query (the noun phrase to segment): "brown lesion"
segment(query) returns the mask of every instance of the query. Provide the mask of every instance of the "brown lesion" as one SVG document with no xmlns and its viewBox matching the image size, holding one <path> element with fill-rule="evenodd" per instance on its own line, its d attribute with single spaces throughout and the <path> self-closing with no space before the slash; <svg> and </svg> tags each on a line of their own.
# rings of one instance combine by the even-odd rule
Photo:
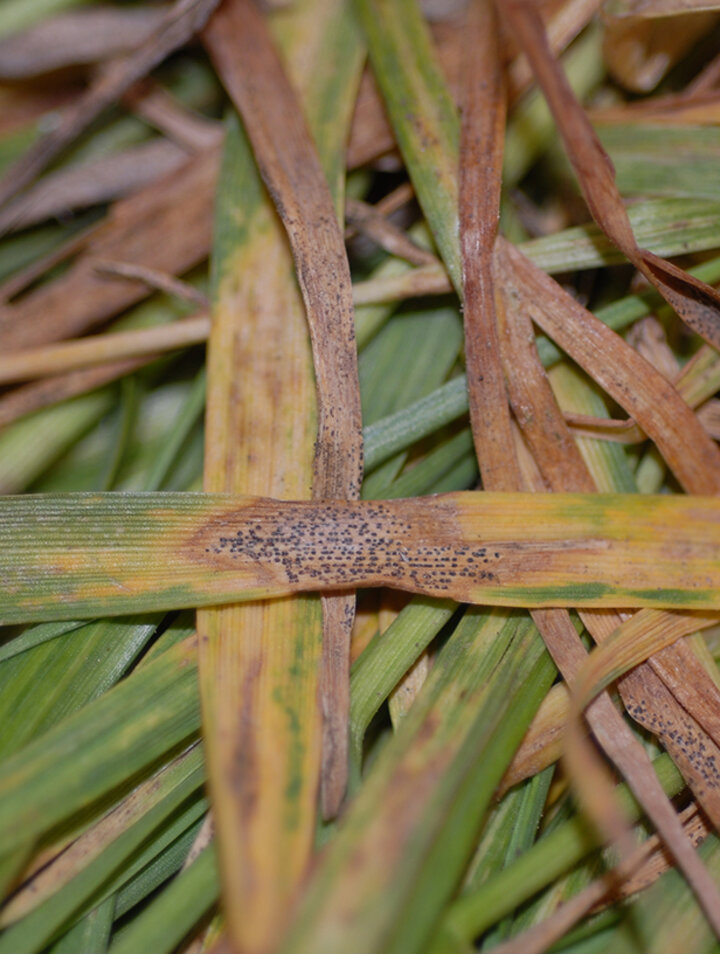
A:
<svg viewBox="0 0 720 954">
<path fill-rule="evenodd" d="M 334 590 L 361 585 L 387 585 L 416 592 L 463 595 L 479 584 L 498 585 L 529 573 L 545 576 L 550 565 L 584 565 L 610 547 L 606 540 L 482 541 L 477 533 L 463 532 L 453 499 L 444 498 L 387 502 L 284 503 L 255 497 L 245 507 L 212 519 L 189 541 L 188 556 L 207 567 L 247 577 L 253 586 L 280 586 L 294 590 Z"/>
<path fill-rule="evenodd" d="M 294 589 L 334 589 L 361 584 L 379 583 L 424 592 L 444 593 L 452 589 L 455 581 L 495 580 L 494 571 L 502 552 L 479 543 L 468 543 L 459 538 L 452 504 L 445 501 L 406 502 L 390 504 L 380 502 L 315 504 L 300 502 L 279 505 L 274 501 L 255 499 L 246 508 L 212 520 L 190 542 L 191 557 L 220 570 L 246 571 L 256 585 L 282 582 Z"/>
<path fill-rule="evenodd" d="M 229 782 L 236 796 L 239 812 L 246 824 L 254 813 L 258 800 L 258 782 L 259 774 L 257 768 L 258 758 L 255 719 L 257 685 L 262 668 L 262 659 L 258 657 L 248 663 L 243 676 L 242 706 L 238 715 L 237 732 L 234 738 L 234 755 L 231 762 Z"/>
</svg>

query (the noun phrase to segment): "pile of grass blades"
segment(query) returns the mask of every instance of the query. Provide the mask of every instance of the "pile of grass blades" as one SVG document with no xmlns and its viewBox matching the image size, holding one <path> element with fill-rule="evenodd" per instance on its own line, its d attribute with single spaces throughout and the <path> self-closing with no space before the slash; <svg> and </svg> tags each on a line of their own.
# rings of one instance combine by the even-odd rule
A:
<svg viewBox="0 0 720 954">
<path fill-rule="evenodd" d="M 708 952 L 720 949 L 720 228 L 720 4 L 702 0 L 181 0 L 127 4 L 105 0 L 4 0 L 0 15 L 0 954 L 470 954 Z"/>
</svg>

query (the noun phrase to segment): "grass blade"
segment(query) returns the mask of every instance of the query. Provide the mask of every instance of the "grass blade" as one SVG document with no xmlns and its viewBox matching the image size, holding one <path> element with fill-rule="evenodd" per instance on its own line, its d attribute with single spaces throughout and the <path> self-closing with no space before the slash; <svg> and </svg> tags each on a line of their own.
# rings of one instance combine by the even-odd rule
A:
<svg viewBox="0 0 720 954">
<path fill-rule="evenodd" d="M 335 504 L 278 501 L 229 495 L 169 494 L 42 495 L 0 499 L 0 568 L 7 585 L 0 616 L 3 622 L 37 621 L 172 607 L 206 605 L 322 589 L 382 585 L 462 601 L 511 606 L 557 605 L 717 609 L 720 568 L 717 546 L 720 503 L 711 497 L 613 495 L 453 493 L 437 497 Z M 59 586 L 64 593 L 62 606 L 51 601 Z"/>
<path fill-rule="evenodd" d="M 209 638 L 201 644 L 201 674 L 214 800 L 220 834 L 219 857 L 232 937 L 243 950 L 268 950 L 282 930 L 309 864 L 314 835 L 319 768 L 320 709 L 318 691 L 322 635 L 321 607 L 317 598 L 301 597 L 199 615 L 198 626 Z M 310 497 L 318 411 L 308 329 L 287 239 L 262 184 L 246 137 L 230 126 L 221 188 L 228 201 L 219 203 L 214 253 L 215 303 L 209 357 L 208 436 L 206 446 L 206 489 Z M 301 4 L 277 25 L 275 37 L 304 106 L 336 201 L 342 205 L 343 141 L 361 52 L 343 3 Z M 269 54 L 275 74 L 282 71 L 271 53 L 263 19 L 252 19 L 260 39 L 245 35 L 245 21 L 235 30 L 236 9 L 231 3 L 211 24 L 205 37 L 230 87 L 271 81 L 236 60 L 236 50 L 249 42 L 254 54 Z M 297 147 L 312 151 L 315 182 L 328 190 L 299 115 L 301 107 L 282 74 L 284 101 L 303 131 Z M 330 198 L 330 230 L 339 228 Z M 285 128 L 273 133 L 279 145 L 285 137 Z M 247 126 L 257 133 L 257 118 L 251 116 Z"/>
<path fill-rule="evenodd" d="M 491 793 L 552 677 L 553 669 L 531 624 L 514 615 L 473 612 L 454 634 L 438 658 L 426 684 L 345 815 L 316 872 L 284 949 L 289 954 L 335 952 L 340 942 L 350 952 L 373 950 L 387 954 L 421 951 L 467 860 L 470 832 L 477 829 Z"/>
<path fill-rule="evenodd" d="M 152 950 L 159 954 L 170 954 L 212 906 L 217 898 L 218 888 L 217 864 L 214 845 L 204 850 L 192 864 L 178 876 L 158 900 L 143 912 L 111 945 L 109 954 L 135 954 L 140 950 Z"/>
<path fill-rule="evenodd" d="M 5 834 L 4 846 L 8 851 L 23 846 L 127 779 L 128 775 L 152 764 L 155 759 L 190 739 L 199 726 L 199 708 L 194 661 L 196 641 L 191 639 L 171 649 L 108 692 L 46 733 L 5 762 L 0 773 L 0 823 Z M 41 783 L 49 774 L 55 780 L 51 789 Z M 133 712 L 133 720 L 124 719 L 127 712 Z"/>
<path fill-rule="evenodd" d="M 318 398 L 318 426 L 314 464 L 313 495 L 315 499 L 358 498 L 362 476 L 362 426 L 350 272 L 342 234 L 324 172 L 298 102 L 272 44 L 262 15 L 251 0 L 230 0 L 214 15 L 205 31 L 205 41 L 225 83 L 244 120 L 259 168 L 288 234 L 306 310 L 311 339 Z M 323 596 L 323 650 L 321 683 L 323 726 L 322 806 L 326 817 L 335 816 L 343 799 L 347 780 L 349 645 L 354 612 L 354 595 Z"/>
</svg>

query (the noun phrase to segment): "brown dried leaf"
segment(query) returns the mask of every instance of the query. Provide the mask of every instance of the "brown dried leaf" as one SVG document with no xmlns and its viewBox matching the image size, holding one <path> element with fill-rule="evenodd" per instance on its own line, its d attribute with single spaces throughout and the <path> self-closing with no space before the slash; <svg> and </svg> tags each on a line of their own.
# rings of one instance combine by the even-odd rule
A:
<svg viewBox="0 0 720 954">
<path fill-rule="evenodd" d="M 95 263 L 95 270 L 101 274 L 145 283 L 150 289 L 163 292 L 168 295 L 207 309 L 209 302 L 207 296 L 191 284 L 159 270 L 142 265 L 106 260 L 100 260 Z"/>
<path fill-rule="evenodd" d="M 56 248 L 34 260 L 30 264 L 16 272 L 0 286 L 0 308 L 14 298 L 18 296 L 31 285 L 43 277 L 53 268 L 67 261 L 80 252 L 86 247 L 91 237 L 98 233 L 103 223 L 94 224 L 65 240 Z"/>
<path fill-rule="evenodd" d="M 96 367 L 87 368 L 19 387 L 0 397 L 0 427 L 4 427 L 33 412 L 78 395 L 86 393 L 127 375 L 148 363 L 148 357 L 113 362 Z"/>
<path fill-rule="evenodd" d="M 97 204 L 114 201 L 129 195 L 177 169 L 187 161 L 188 152 L 169 141 L 157 139 L 109 156 L 104 156 L 51 173 L 0 210 L 0 233 L 23 229 L 58 215 L 63 215 Z"/>
<path fill-rule="evenodd" d="M 564 416 L 566 423 L 574 435 L 612 441 L 624 444 L 640 443 L 647 439 L 647 435 L 631 420 L 619 420 L 607 418 L 598 418 L 583 414 L 567 413 Z"/>
<path fill-rule="evenodd" d="M 716 0 L 611 0 L 607 11 L 609 15 L 621 17 L 630 16 L 637 16 L 651 18 L 682 15 L 696 11 L 720 9 L 720 3 Z"/>
<path fill-rule="evenodd" d="M 111 366 L 131 358 L 153 358 L 165 352 L 206 342 L 210 329 L 210 320 L 206 313 L 157 327 L 94 336 L 45 348 L 32 349 L 5 356 L 0 355 L 0 385 L 21 381 L 64 374 L 100 365 Z M 0 408 L 2 408 L 5 398 L 0 398 Z"/>
<path fill-rule="evenodd" d="M 697 412 L 697 416 L 707 433 L 716 441 L 720 440 L 720 400 L 714 399 L 705 403 Z"/>
<path fill-rule="evenodd" d="M 348 198 L 345 207 L 347 223 L 357 231 L 374 240 L 379 247 L 383 248 L 391 254 L 418 266 L 439 264 L 436 256 L 417 245 L 401 230 L 388 221 L 377 208 L 362 201 Z"/>
<path fill-rule="evenodd" d="M 0 80 L 20 80 L 72 66 L 93 64 L 129 52 L 146 41 L 151 33 L 159 27 L 170 8 L 166 6 L 118 7 L 93 7 L 77 12 L 70 12 L 46 19 L 21 33 L 15 33 L 0 41 Z"/>
<path fill-rule="evenodd" d="M 618 688 L 628 714 L 655 736 L 668 751 L 716 828 L 720 825 L 720 748 L 690 711 L 678 702 L 673 693 L 656 674 L 652 658 L 649 667 L 643 666 L 629 672 L 619 681 Z M 663 652 L 675 655 L 682 644 L 678 643 Z M 708 684 L 708 675 L 704 672 L 700 680 L 701 684 Z M 695 698 L 691 701 L 693 710 L 700 708 Z"/>
<path fill-rule="evenodd" d="M 623 623 L 587 660 L 572 687 L 571 711 L 566 730 L 566 754 L 573 778 L 580 789 L 584 803 L 592 807 L 596 817 L 602 818 L 607 809 L 606 800 L 608 794 L 599 790 L 587 758 L 588 751 L 580 726 L 580 715 L 584 705 L 598 687 L 607 685 L 617 673 L 648 657 L 656 647 L 672 643 L 681 637 L 716 622 L 713 617 L 650 613 L 641 611 Z M 624 763 L 617 763 L 639 799 L 639 793 L 634 786 L 639 782 L 642 786 L 643 804 L 673 856 L 685 874 L 716 934 L 720 933 L 720 897 L 717 889 L 689 841 L 684 837 L 679 820 L 666 797 L 655 793 L 648 799 L 648 793 L 659 786 L 650 763 L 633 765 L 634 760 L 629 752 L 624 752 Z M 703 796 L 707 773 L 704 767 L 695 765 L 687 776 L 699 798 Z M 658 713 L 652 704 L 652 697 L 643 678 L 643 697 L 651 712 Z M 667 736 L 680 735 L 682 724 L 677 719 L 667 731 Z M 644 677 L 640 670 L 636 670 L 636 679 Z M 627 710 L 633 715 L 633 707 Z"/>
<path fill-rule="evenodd" d="M 606 107 L 593 110 L 589 113 L 594 124 L 611 123 L 646 122 L 655 124 L 688 125 L 694 126 L 703 125 L 716 126 L 720 119 L 720 90 L 707 90 L 692 96 L 666 97 L 655 100 L 646 100 L 615 107 Z"/>
<path fill-rule="evenodd" d="M 673 867 L 672 862 L 656 835 L 648 839 L 648 847 L 652 846 L 652 854 L 633 875 L 622 883 L 617 893 L 620 897 L 625 898 L 644 890 L 651 886 L 660 876 Z M 697 803 L 693 802 L 680 812 L 679 816 L 688 837 L 694 846 L 699 846 L 712 831 L 714 827 L 700 811 Z"/>
<path fill-rule="evenodd" d="M 543 475 L 554 491 L 593 492 L 595 485 L 567 429 L 536 351 L 534 333 L 526 312 L 509 294 L 502 337 L 503 355 L 513 407 Z M 600 745 L 621 771 L 707 907 L 720 900 L 705 870 L 683 837 L 672 806 L 664 795 L 647 756 L 618 714 L 606 694 L 601 694 L 587 710 L 586 717 Z M 621 844 L 632 845 L 625 824 L 616 809 L 610 781 L 578 729 L 571 736 L 572 747 L 569 751 L 571 776 L 580 789 L 583 801 L 606 835 Z M 548 647 L 566 679 L 576 680 L 591 665 L 568 617 L 556 611 L 536 611 L 533 615 L 544 635 L 549 633 Z M 665 614 L 637 615 L 625 626 L 657 648 L 657 630 L 666 630 L 676 619 Z M 596 639 L 598 632 L 592 613 L 584 613 L 583 621 Z M 693 632 L 698 626 L 697 618 L 682 618 L 683 632 Z"/>
<path fill-rule="evenodd" d="M 376 304 L 400 300 L 410 297 L 420 297 L 426 295 L 443 294 L 452 290 L 452 285 L 443 265 L 428 265 L 418 267 L 404 274 L 385 276 L 356 283 L 353 289 L 353 298 L 356 305 Z"/>
<path fill-rule="evenodd" d="M 603 46 L 604 59 L 613 78 L 630 90 L 641 93 L 653 90 L 671 68 L 687 53 L 691 46 L 707 34 L 712 28 L 717 19 L 715 14 L 707 13 L 702 15 L 685 17 L 681 20 L 671 17 L 650 20 L 632 17 L 607 21 Z M 664 17 L 658 8 L 663 5 L 652 0 L 652 6 L 646 9 L 659 10 L 650 16 Z"/>
<path fill-rule="evenodd" d="M 604 0 L 568 0 L 543 16 L 551 49 L 558 56 L 582 31 L 601 7 Z M 509 68 L 511 98 L 516 99 L 532 82 L 532 70 L 525 56 L 518 55 Z"/>
<path fill-rule="evenodd" d="M 520 476 L 511 438 L 510 417 L 501 363 L 497 325 L 495 286 L 492 268 L 493 248 L 498 225 L 505 118 L 506 97 L 497 22 L 492 5 L 484 0 L 472 0 L 468 7 L 466 27 L 464 108 L 461 132 L 459 180 L 459 221 L 463 279 L 464 325 L 469 406 L 475 449 L 485 490 L 520 490 Z"/>
<path fill-rule="evenodd" d="M 562 413 L 556 403 L 537 353 L 534 332 L 529 317 L 516 299 L 510 286 L 506 282 L 502 287 L 505 304 L 501 334 L 501 346 L 508 389 L 515 417 L 530 448 L 541 473 L 548 486 L 557 491 L 571 489 L 577 492 L 593 492 L 596 488 L 587 471 L 574 441 L 562 422 Z"/>
<path fill-rule="evenodd" d="M 94 327 L 150 294 L 146 283 L 104 277 L 96 271 L 98 261 L 115 261 L 147 267 L 173 275 L 182 274 L 208 256 L 211 238 L 212 197 L 216 181 L 219 157 L 217 149 L 211 149 L 191 159 L 170 175 L 115 205 L 106 221 L 89 239 L 85 251 L 64 275 L 32 292 L 15 304 L 0 307 L 0 331 L 5 352 L 42 345 L 80 334 Z"/>
<path fill-rule="evenodd" d="M 614 168 L 551 50 L 540 18 L 533 6 L 525 0 L 508 0 L 498 5 L 526 53 L 553 114 L 592 216 L 611 240 L 658 290 L 690 328 L 694 330 L 716 348 L 720 350 L 720 293 L 655 254 L 637 246 L 627 213 L 614 179 Z"/>
<path fill-rule="evenodd" d="M 512 404 L 549 486 L 589 493 L 596 489 L 565 426 L 536 353 L 534 333 L 529 319 L 507 299 L 496 311 L 492 259 L 498 215 L 504 120 L 504 92 L 501 86 L 496 24 L 488 20 L 488 7 L 472 6 L 467 27 L 469 55 L 464 66 L 468 84 L 462 121 L 460 175 L 460 232 L 463 270 L 467 376 L 472 427 L 484 485 L 489 489 L 522 489 L 522 480 L 513 451 L 508 407 L 500 360 L 498 318 L 503 330 L 502 347 Z M 697 858 L 685 843 L 674 812 L 657 781 L 647 756 L 611 703 L 606 693 L 589 706 L 586 716 L 600 744 L 625 775 L 699 892 L 707 897 L 709 880 Z M 552 656 L 567 681 L 580 672 L 587 655 L 566 610 L 536 610 L 531 614 Z M 632 853 L 632 836 L 612 796 L 612 784 L 587 745 L 581 753 L 589 768 L 590 808 L 607 836 L 622 847 L 624 856 Z M 477 48 L 482 37 L 482 56 Z"/>
<path fill-rule="evenodd" d="M 716 614 L 703 614 L 659 613 L 649 610 L 641 610 L 626 620 L 589 655 L 572 686 L 574 701 L 579 709 L 602 688 L 606 687 L 623 673 L 643 663 L 655 652 L 659 653 L 683 637 L 717 624 Z"/>
<path fill-rule="evenodd" d="M 27 129 L 29 123 L 36 122 L 51 111 L 65 107 L 79 96 L 81 92 L 76 85 L 70 83 L 62 85 L 56 83 L 51 90 L 45 86 L 39 87 L 24 85 L 19 86 L 9 85 L 0 85 L 0 133 L 4 136 L 20 129 Z"/>
<path fill-rule="evenodd" d="M 508 403 L 502 369 L 500 329 L 507 330 L 506 305 L 495 291 L 493 252 L 498 220 L 505 104 L 496 28 L 490 5 L 471 4 L 467 25 L 466 92 L 461 131 L 459 210 L 463 280 L 467 378 L 472 432 L 485 490 L 523 490 L 521 473 L 514 452 Z M 532 617 L 562 675 L 569 680 L 582 666 L 586 653 L 566 611 L 553 609 L 533 612 Z M 605 695 L 596 702 L 587 716 L 602 744 L 616 749 L 619 738 L 627 745 L 627 731 Z M 612 798 L 606 801 L 601 819 L 611 838 L 630 850 L 631 838 Z M 534 335 L 528 320 L 525 337 L 534 345 Z M 534 410 L 522 407 L 532 420 Z M 579 457 L 569 436 L 567 442 Z M 603 732 L 606 724 L 615 731 Z M 516 417 L 519 406 L 513 401 Z"/>
<path fill-rule="evenodd" d="M 715 744 L 696 723 L 665 688 L 655 674 L 644 667 L 625 677 L 620 684 L 621 693 L 628 709 L 635 718 L 659 735 L 688 778 L 712 817 L 720 819 L 720 808 L 714 788 L 706 780 L 712 776 Z M 509 378 L 515 377 L 516 404 L 522 407 L 525 401 L 535 410 L 529 416 L 528 426 L 532 425 L 529 439 L 534 441 L 536 453 L 541 456 L 545 443 L 556 441 L 564 429 L 553 400 L 542 403 L 543 373 L 537 360 L 535 374 L 528 366 L 528 359 L 533 353 L 529 350 L 516 349 L 517 358 L 508 362 L 507 371 Z M 581 617 L 597 642 L 607 638 L 622 620 L 616 613 L 581 612 Z M 704 670 L 699 670 L 688 690 L 688 709 L 700 709 L 704 692 L 712 697 L 717 707 L 716 689 Z M 526 308 L 532 315 L 527 299 L 518 294 L 517 285 L 510 290 L 519 314 Z M 555 489 L 569 489 L 572 485 L 566 481 L 558 457 L 555 472 L 558 482 Z M 622 359 L 603 359 L 597 356 L 599 361 L 622 364 Z M 561 299 L 554 299 L 555 312 L 560 315 Z M 541 292 L 530 289 L 530 295 L 536 303 Z M 533 386 L 525 394 L 526 382 L 532 382 Z M 566 307 L 574 307 L 575 303 L 568 299 Z M 632 391 L 632 385 L 627 381 L 625 390 Z M 587 367 L 590 374 L 593 361 L 589 360 Z"/>
<path fill-rule="evenodd" d="M 705 432 L 696 417 L 671 384 L 614 332 L 596 318 L 507 242 L 499 245 L 498 264 L 507 292 L 518 307 L 522 305 L 529 317 L 587 372 L 612 397 L 630 414 L 654 442 L 683 487 L 690 493 L 720 493 L 720 451 Z"/>
<path fill-rule="evenodd" d="M 137 114 L 186 151 L 191 153 L 208 149 L 219 144 L 223 137 L 223 127 L 219 121 L 209 119 L 190 110 L 183 105 L 166 89 L 146 79 L 132 87 L 122 99 Z"/>
<path fill-rule="evenodd" d="M 633 326 L 641 331 L 640 337 L 633 334 L 628 335 L 628 342 L 634 344 L 639 353 L 650 361 L 668 380 L 672 381 L 677 391 L 691 408 L 697 408 L 701 403 L 705 402 L 696 415 L 703 427 L 710 436 L 717 440 L 718 432 L 714 417 L 716 402 L 707 399 L 717 391 L 720 378 L 720 355 L 704 344 L 680 371 L 676 359 L 664 340 L 664 332 L 661 341 L 657 337 L 661 332 L 661 327 L 655 319 L 649 318 Z M 566 422 L 576 436 L 584 436 L 629 444 L 641 442 L 647 439 L 645 432 L 632 420 L 619 420 L 608 418 L 598 418 L 566 411 L 564 415 Z"/>
<path fill-rule="evenodd" d="M 388 121 L 382 101 L 371 73 L 367 70 L 362 79 L 348 145 L 347 164 L 350 169 L 388 159 L 396 148 L 394 134 Z M 450 92 L 456 102 L 461 102 L 464 83 L 462 69 L 465 42 L 464 20 L 462 16 L 430 24 L 436 54 Z M 564 3 L 551 5 L 548 27 L 548 34 L 552 48 L 556 54 L 561 53 L 584 28 L 601 5 L 602 0 L 568 0 Z M 532 81 L 532 73 L 524 56 L 518 55 L 510 65 L 508 71 L 510 101 L 514 103 Z M 398 167 L 400 160 L 395 160 L 394 167 Z"/>
<path fill-rule="evenodd" d="M 5 174 L 0 182 L 0 205 L 4 205 L 16 193 L 36 178 L 60 152 L 82 132 L 103 110 L 121 97 L 123 93 L 175 50 L 186 44 L 202 27 L 220 0 L 176 0 L 175 4 L 165 12 L 159 25 L 143 43 L 126 56 L 111 61 L 99 77 L 81 97 L 65 109 L 57 126 L 34 144 Z"/>
</svg>

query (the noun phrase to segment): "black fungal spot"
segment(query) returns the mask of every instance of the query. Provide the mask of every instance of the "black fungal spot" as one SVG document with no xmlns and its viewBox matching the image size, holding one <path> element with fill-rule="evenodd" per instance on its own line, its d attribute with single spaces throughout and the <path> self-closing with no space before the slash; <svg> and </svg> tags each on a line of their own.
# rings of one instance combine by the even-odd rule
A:
<svg viewBox="0 0 720 954">
<path fill-rule="evenodd" d="M 237 514 L 237 529 L 229 530 L 232 521 L 227 518 L 204 552 L 217 555 L 222 565 L 243 563 L 254 571 L 267 572 L 273 580 L 283 579 L 295 589 L 366 585 L 383 583 L 438 595 L 457 589 L 457 582 L 462 581 L 464 589 L 475 583 L 494 583 L 498 580 L 492 566 L 498 557 L 484 546 L 447 542 L 450 535 L 448 513 L 439 507 L 429 520 L 427 503 L 399 512 L 397 506 L 378 502 L 358 504 L 288 504 L 279 509 L 270 501 L 258 500 L 248 509 Z M 436 526 L 444 531 L 437 546 L 423 542 L 422 529 L 430 523 L 433 528 L 424 535 L 424 540 L 436 538 Z"/>
</svg>

